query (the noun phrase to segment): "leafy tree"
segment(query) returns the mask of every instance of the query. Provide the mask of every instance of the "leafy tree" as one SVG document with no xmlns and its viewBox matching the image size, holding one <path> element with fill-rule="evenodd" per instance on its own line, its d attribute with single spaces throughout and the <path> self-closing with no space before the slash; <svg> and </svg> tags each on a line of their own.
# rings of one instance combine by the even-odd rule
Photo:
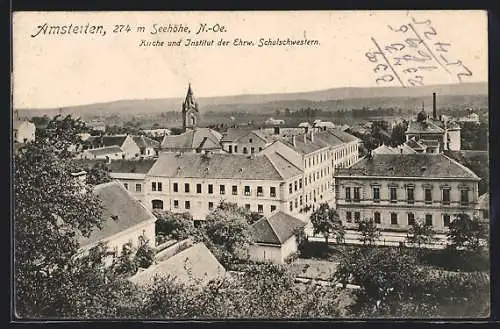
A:
<svg viewBox="0 0 500 329">
<path fill-rule="evenodd" d="M 93 167 L 89 169 L 86 176 L 86 180 L 87 184 L 92 185 L 96 185 L 106 183 L 112 181 L 112 179 L 109 173 L 110 173 L 109 167 L 103 162 L 98 162 L 93 165 Z"/>
<path fill-rule="evenodd" d="M 54 119 L 50 122 L 46 131 L 35 140 L 22 146 L 14 156 L 14 221 L 15 277 L 16 311 L 18 315 L 25 317 L 38 317 L 52 314 L 60 302 L 67 299 L 67 292 L 62 289 L 58 279 L 65 276 L 72 257 L 79 248 L 76 237 L 80 235 L 88 236 L 92 229 L 101 225 L 101 203 L 88 187 L 83 187 L 70 175 L 73 171 L 67 151 L 68 146 L 76 137 L 78 123 L 67 117 L 63 120 Z"/>
<path fill-rule="evenodd" d="M 420 111 L 417 115 L 417 122 L 423 122 L 427 120 L 427 113 L 426 115 L 425 111 Z"/>
<path fill-rule="evenodd" d="M 367 315 L 382 314 L 396 315 L 402 303 L 420 295 L 419 283 L 422 279 L 422 271 L 418 268 L 414 257 L 402 250 L 391 248 L 384 249 L 378 248 L 356 248 L 342 258 L 333 278 L 341 282 L 359 285 L 361 289 L 355 291 L 356 301 L 351 308 L 351 313 Z"/>
<path fill-rule="evenodd" d="M 131 276 L 137 272 L 137 264 L 134 259 L 134 255 L 135 251 L 132 245 L 133 244 L 129 242 L 123 245 L 121 253 L 119 257 L 113 262 L 112 267 L 113 270 L 116 275 L 121 275 L 125 277 Z"/>
<path fill-rule="evenodd" d="M 313 234 L 321 234 L 324 236 L 326 245 L 328 245 L 328 240 L 330 236 L 333 236 L 337 243 L 342 243 L 344 240 L 345 230 L 340 219 L 338 214 L 335 209 L 329 207 L 328 203 L 324 202 L 310 215 L 311 222 L 313 226 Z"/>
<path fill-rule="evenodd" d="M 367 218 L 360 220 L 358 224 L 358 229 L 361 234 L 360 238 L 359 238 L 363 245 L 367 245 L 365 244 L 371 245 L 375 243 L 376 241 L 380 239 L 381 233 L 377 226 L 372 218 L 366 219 Z"/>
<path fill-rule="evenodd" d="M 207 246 L 213 250 L 223 264 L 226 264 L 232 260 L 245 257 L 247 246 L 252 242 L 252 238 L 249 232 L 249 227 L 244 210 L 234 207 L 234 205 L 222 203 L 219 207 L 215 209 L 207 215 L 205 220 L 201 227 Z"/>
<path fill-rule="evenodd" d="M 477 218 L 472 218 L 468 215 L 464 213 L 456 214 L 454 220 L 450 223 L 447 235 L 450 242 L 450 247 L 454 249 L 465 248 L 470 251 L 481 251 L 484 247 L 485 242 L 488 238 L 487 226 Z"/>
<path fill-rule="evenodd" d="M 389 143 L 393 148 L 402 144 L 406 141 L 406 137 L 405 133 L 407 128 L 407 126 L 406 122 L 403 122 L 396 125 L 392 130 L 391 134 L 390 143 Z"/>
<path fill-rule="evenodd" d="M 190 213 L 173 213 L 173 212 L 155 209 L 153 212 L 157 219 L 155 223 L 156 230 L 156 234 L 159 235 L 167 236 L 173 239 L 180 240 L 197 235 L 197 231 L 194 225 L 193 219 Z"/>
<path fill-rule="evenodd" d="M 81 119 L 75 119 L 70 115 L 63 117 L 61 115 L 57 115 L 50 120 L 45 128 L 40 130 L 36 135 L 36 139 L 51 149 L 56 156 L 62 158 L 71 158 L 82 143 L 79 133 L 87 132 L 89 130 Z M 72 146 L 77 146 L 76 148 L 72 148 Z"/>
<path fill-rule="evenodd" d="M 304 227 L 299 227 L 294 229 L 293 233 L 296 238 L 297 248 L 300 254 L 303 254 L 304 248 L 308 241 L 305 231 Z"/>
<path fill-rule="evenodd" d="M 422 219 L 416 219 L 410 227 L 408 231 L 406 239 L 408 243 L 415 246 L 420 249 L 422 245 L 434 243 L 437 239 L 436 234 L 431 225 L 427 225 Z"/>
<path fill-rule="evenodd" d="M 155 256 L 155 252 L 153 248 L 150 246 L 149 241 L 142 236 L 140 238 L 140 244 L 137 249 L 134 259 L 134 260 L 138 267 L 145 268 L 149 267 L 154 261 Z"/>
</svg>

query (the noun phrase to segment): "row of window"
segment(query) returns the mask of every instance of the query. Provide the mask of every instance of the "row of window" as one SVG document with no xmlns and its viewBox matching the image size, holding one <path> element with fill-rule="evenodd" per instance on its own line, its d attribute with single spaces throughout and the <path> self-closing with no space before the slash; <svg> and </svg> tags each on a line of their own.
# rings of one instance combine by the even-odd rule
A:
<svg viewBox="0 0 500 329">
<path fill-rule="evenodd" d="M 320 164 L 329 159 L 329 153 L 327 152 L 322 152 L 322 153 L 311 156 L 305 161 L 305 168 L 311 167 Z"/>
<path fill-rule="evenodd" d="M 142 184 L 138 183 L 136 183 L 135 186 L 135 192 L 142 192 Z M 124 188 L 128 190 L 129 188 L 129 184 L 127 183 L 123 183 Z"/>
<path fill-rule="evenodd" d="M 256 152 L 256 148 L 254 147 L 250 147 L 250 154 L 254 154 Z M 233 153 L 233 145 L 229 145 L 228 148 L 228 153 Z M 249 152 L 248 148 L 247 147 L 243 147 L 243 154 L 248 154 Z M 234 147 L 234 153 L 238 153 L 238 147 L 236 144 Z M 258 150 L 259 152 L 262 151 L 263 148 L 262 147 L 258 147 Z"/>
<path fill-rule="evenodd" d="M 257 196 L 264 196 L 264 188 L 261 186 L 257 186 L 256 193 Z M 276 187 L 271 186 L 269 189 L 269 197 L 276 197 Z M 250 186 L 244 186 L 244 196 L 251 196 L 252 194 Z M 214 194 L 214 184 L 207 184 L 207 194 Z M 196 183 L 196 193 L 199 194 L 203 193 L 203 187 L 201 183 Z M 222 184 L 219 187 L 219 194 L 222 195 L 226 194 L 226 186 Z M 232 185 L 231 189 L 232 195 L 238 195 L 238 185 Z M 190 187 L 190 183 L 184 183 L 184 193 L 190 193 L 191 188 Z M 173 192 L 178 194 L 179 190 L 179 183 L 173 183 Z"/>
<path fill-rule="evenodd" d="M 334 152 L 334 159 L 337 160 L 341 159 L 345 157 L 349 154 L 353 153 L 357 151 L 357 145 L 349 145 L 348 147 Z"/>
<path fill-rule="evenodd" d="M 155 209 L 164 209 L 163 201 L 161 200 L 152 200 L 152 208 Z M 183 205 L 185 210 L 190 210 L 191 208 L 191 201 L 187 200 L 185 200 Z M 174 209 L 178 209 L 180 208 L 180 204 L 179 200 L 173 200 L 173 207 Z M 264 205 L 260 204 L 257 204 L 257 212 L 259 213 L 263 213 L 264 211 Z M 214 202 L 208 202 L 208 210 L 210 211 L 214 209 Z M 272 212 L 276 210 L 276 206 L 274 205 L 270 205 L 270 212 Z M 251 211 L 251 205 L 249 204 L 245 204 L 244 206 L 247 210 Z"/>
<path fill-rule="evenodd" d="M 345 198 L 346 202 L 360 202 L 360 195 L 361 187 L 352 187 L 353 195 L 351 195 L 351 187 L 345 187 Z M 442 196 L 441 200 L 442 204 L 446 205 L 450 205 L 450 188 L 442 189 L 441 197 Z M 468 205 L 469 201 L 469 194 L 467 189 L 461 189 L 460 192 L 460 201 L 461 205 Z M 414 188 L 409 186 L 406 190 L 406 202 L 411 204 L 415 202 L 414 193 Z M 397 187 L 389 187 L 390 202 L 394 203 L 398 202 L 398 198 Z M 424 202 L 430 204 L 433 202 L 432 197 L 432 188 L 424 188 Z M 372 192 L 373 202 L 380 202 L 380 187 L 373 187 Z"/>
<path fill-rule="evenodd" d="M 399 225 L 398 213 L 390 213 L 390 225 Z M 415 222 L 415 217 L 414 213 L 408 213 L 407 218 L 406 225 L 413 225 Z M 448 227 L 450 223 L 450 214 L 442 214 L 443 224 L 444 227 Z M 433 226 L 433 218 L 432 214 L 425 214 L 425 225 Z M 381 224 L 382 221 L 380 212 L 374 212 L 373 220 L 377 224 Z M 347 223 L 352 223 L 353 219 L 353 212 L 347 210 L 345 219 Z M 354 212 L 354 222 L 356 223 L 360 221 L 360 212 Z"/>
</svg>

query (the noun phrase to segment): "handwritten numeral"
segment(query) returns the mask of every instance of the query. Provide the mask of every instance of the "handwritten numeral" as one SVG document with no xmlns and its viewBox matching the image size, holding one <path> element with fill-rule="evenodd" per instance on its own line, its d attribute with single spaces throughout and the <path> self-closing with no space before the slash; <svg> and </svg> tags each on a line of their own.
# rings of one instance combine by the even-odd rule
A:
<svg viewBox="0 0 500 329">
<path fill-rule="evenodd" d="M 444 46 L 448 46 L 448 47 L 452 45 L 449 43 L 448 43 L 437 42 L 433 44 L 437 47 L 436 50 L 437 51 L 444 52 L 448 52 L 448 50 L 444 48 Z"/>
<path fill-rule="evenodd" d="M 426 39 L 430 39 L 431 38 L 427 35 L 431 35 L 433 36 L 437 35 L 437 34 L 436 30 L 432 27 L 428 27 L 432 30 L 431 32 L 429 31 L 424 32 L 424 36 Z"/>
<path fill-rule="evenodd" d="M 421 39 L 415 38 L 408 38 L 404 41 L 408 44 L 409 47 L 413 48 L 417 48 L 423 41 Z"/>
<path fill-rule="evenodd" d="M 408 79 L 408 83 L 412 85 L 412 86 L 416 86 L 417 84 L 421 86 L 425 85 L 423 83 L 423 76 L 418 76 L 420 75 L 416 76 L 415 75 L 415 79 Z"/>
<path fill-rule="evenodd" d="M 416 73 L 418 70 L 416 68 L 409 68 L 402 71 L 405 73 L 409 73 L 407 74 Z"/>
<path fill-rule="evenodd" d="M 386 71 L 388 68 L 388 66 L 384 64 L 380 63 L 374 68 L 374 72 Z"/>
<path fill-rule="evenodd" d="M 388 28 L 393 31 L 396 32 L 401 32 L 406 33 L 408 31 L 408 27 L 406 25 L 402 25 L 398 28 L 400 29 L 396 29 L 389 25 L 388 24 Z"/>
<path fill-rule="evenodd" d="M 404 49 L 405 47 L 405 45 L 400 43 L 393 43 L 385 47 L 385 50 L 389 52 L 390 53 L 392 53 L 392 51 L 400 51 Z"/>
<path fill-rule="evenodd" d="M 370 62 L 376 62 L 378 61 L 376 55 L 379 53 L 373 52 L 367 52 L 366 54 L 365 52 L 365 55 L 368 59 Z"/>
<path fill-rule="evenodd" d="M 430 60 L 432 59 L 430 55 L 429 55 L 425 52 L 421 50 L 417 50 L 419 51 L 417 53 L 421 56 L 425 58 L 426 60 Z"/>
<path fill-rule="evenodd" d="M 379 83 L 379 81 L 386 82 L 390 82 L 394 80 L 394 77 L 392 75 L 388 74 L 385 75 L 381 77 L 376 79 L 377 86 Z"/>
<path fill-rule="evenodd" d="M 431 24 L 431 20 L 429 19 L 428 19 L 424 21 L 417 21 L 413 16 L 412 19 L 413 23 L 418 24 L 424 24 L 429 25 Z"/>
<path fill-rule="evenodd" d="M 469 70 L 466 66 L 462 65 L 462 66 L 467 72 L 465 73 L 461 72 L 457 74 L 457 78 L 458 78 L 461 83 L 462 81 L 462 76 L 468 77 L 472 76 L 472 71 Z"/>
</svg>

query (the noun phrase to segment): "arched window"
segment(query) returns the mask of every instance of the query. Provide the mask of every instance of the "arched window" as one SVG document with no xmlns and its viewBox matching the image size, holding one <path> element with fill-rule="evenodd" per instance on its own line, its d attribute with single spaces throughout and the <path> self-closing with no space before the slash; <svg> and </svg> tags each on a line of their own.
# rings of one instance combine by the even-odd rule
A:
<svg viewBox="0 0 500 329">
<path fill-rule="evenodd" d="M 163 201 L 161 200 L 152 200 L 152 208 L 155 209 L 163 209 Z"/>
</svg>

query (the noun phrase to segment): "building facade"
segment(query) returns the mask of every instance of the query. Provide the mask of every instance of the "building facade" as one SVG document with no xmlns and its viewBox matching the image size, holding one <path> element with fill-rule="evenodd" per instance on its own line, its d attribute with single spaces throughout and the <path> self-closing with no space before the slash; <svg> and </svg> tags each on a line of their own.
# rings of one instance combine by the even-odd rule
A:
<svg viewBox="0 0 500 329">
<path fill-rule="evenodd" d="M 349 228 L 356 228 L 359 220 L 371 217 L 382 230 L 406 231 L 417 218 L 422 220 L 439 232 L 445 232 L 456 214 L 463 213 L 473 216 L 478 200 L 478 183 L 479 179 L 472 171 L 455 161 L 441 154 L 376 154 L 362 159 L 349 168 L 337 170 L 336 176 L 336 205 L 342 222 Z"/>
<path fill-rule="evenodd" d="M 251 156 L 223 154 L 204 154 L 188 153 L 182 154 L 162 153 L 145 178 L 145 204 L 152 209 L 162 209 L 174 212 L 189 212 L 195 220 L 201 220 L 222 201 L 234 203 L 251 211 L 267 215 L 277 210 L 292 213 L 299 212 L 298 199 L 298 185 L 303 172 L 286 159 L 277 154 Z"/>
</svg>

